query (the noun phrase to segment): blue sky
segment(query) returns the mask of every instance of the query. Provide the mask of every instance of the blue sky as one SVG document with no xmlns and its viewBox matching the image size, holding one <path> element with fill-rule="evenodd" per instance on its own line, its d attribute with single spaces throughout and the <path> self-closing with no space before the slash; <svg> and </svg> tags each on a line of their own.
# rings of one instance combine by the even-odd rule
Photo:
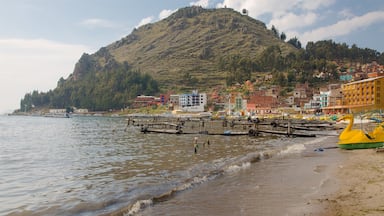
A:
<svg viewBox="0 0 384 216">
<path fill-rule="evenodd" d="M 239 11 L 247 8 L 251 17 L 263 21 L 269 28 L 273 25 L 281 32 L 286 33 L 288 39 L 296 36 L 304 46 L 309 41 L 331 39 L 337 42 L 344 42 L 350 45 L 355 44 L 360 47 L 374 49 L 380 52 L 384 52 L 384 44 L 382 39 L 384 34 L 384 1 L 380 0 L 243 0 L 166 0 L 157 1 L 153 0 L 28 0 L 0 0 L 0 113 L 10 112 L 18 108 L 20 100 L 25 94 L 34 90 L 45 91 L 55 88 L 60 77 L 67 78 L 69 74 L 73 72 L 74 65 L 83 53 L 92 53 L 105 46 L 131 33 L 133 29 L 147 23 L 158 21 L 168 16 L 179 8 L 195 5 L 199 5 L 205 8 L 229 7 Z"/>
</svg>

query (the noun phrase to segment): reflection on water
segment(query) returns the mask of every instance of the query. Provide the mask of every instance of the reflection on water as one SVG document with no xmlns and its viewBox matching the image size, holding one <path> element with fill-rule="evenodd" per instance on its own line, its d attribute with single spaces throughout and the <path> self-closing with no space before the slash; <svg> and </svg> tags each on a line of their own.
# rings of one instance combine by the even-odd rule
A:
<svg viewBox="0 0 384 216">
<path fill-rule="evenodd" d="M 0 204 L 0 214 L 19 213 L 34 214 L 75 214 L 90 215 L 109 212 L 133 204 L 136 200 L 158 195 L 177 187 L 187 179 L 205 175 L 225 168 L 247 154 L 273 148 L 282 144 L 274 143 L 265 144 L 267 139 L 244 136 L 236 137 L 195 135 L 143 134 L 133 127 L 126 127 L 126 120 L 122 118 L 88 117 L 77 117 L 66 119 L 57 118 L 0 116 Z M 198 153 L 194 154 L 193 141 L 195 136 L 198 137 L 199 146 Z M 206 144 L 209 138 L 210 145 Z"/>
</svg>

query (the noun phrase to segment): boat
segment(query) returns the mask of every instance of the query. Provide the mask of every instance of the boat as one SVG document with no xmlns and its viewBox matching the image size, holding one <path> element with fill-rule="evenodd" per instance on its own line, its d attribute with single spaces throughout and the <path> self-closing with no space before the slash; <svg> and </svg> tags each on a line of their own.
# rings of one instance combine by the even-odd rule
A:
<svg viewBox="0 0 384 216">
<path fill-rule="evenodd" d="M 44 117 L 57 118 L 70 118 L 70 115 L 67 113 L 47 113 L 43 115 Z"/>
<path fill-rule="evenodd" d="M 176 134 L 181 134 L 183 133 L 182 129 L 182 125 L 172 123 L 164 122 L 162 123 L 149 123 L 145 125 L 142 125 L 140 131 L 143 133 L 157 133 Z"/>
<path fill-rule="evenodd" d="M 348 120 L 350 122 L 344 130 L 343 130 L 339 136 L 338 146 L 342 149 L 360 149 L 375 148 L 379 148 L 384 146 L 384 127 L 383 123 L 378 126 L 371 132 L 366 132 L 361 129 L 352 129 L 354 123 L 354 119 L 353 115 L 346 115 L 338 119 L 338 121 Z"/>
</svg>

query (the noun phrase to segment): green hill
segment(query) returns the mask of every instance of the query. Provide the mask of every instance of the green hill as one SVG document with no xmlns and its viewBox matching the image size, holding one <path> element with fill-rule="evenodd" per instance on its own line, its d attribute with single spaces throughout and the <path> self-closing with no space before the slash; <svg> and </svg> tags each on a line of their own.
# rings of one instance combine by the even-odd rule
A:
<svg viewBox="0 0 384 216">
<path fill-rule="evenodd" d="M 371 49 L 361 49 L 355 45 L 337 44 L 330 40 L 314 42 L 308 42 L 305 49 L 301 49 L 301 43 L 295 37 L 285 42 L 283 33 L 279 34 L 277 29 L 267 29 L 265 24 L 248 16 L 227 8 L 215 9 L 204 9 L 200 7 L 187 7 L 179 10 L 167 18 L 152 24 L 148 24 L 133 30 L 131 34 L 105 47 L 100 48 L 95 54 L 83 54 L 76 64 L 73 72 L 65 79 L 61 77 L 56 88 L 48 92 L 37 92 L 27 93 L 21 101 L 20 107 L 29 110 L 33 107 L 46 107 L 59 108 L 70 107 L 87 108 L 91 110 L 101 110 L 118 109 L 128 106 L 137 95 L 156 95 L 170 91 L 177 93 L 184 93 L 196 89 L 208 93 L 216 87 L 221 87 L 243 82 L 247 80 L 256 80 L 260 72 L 267 72 L 273 75 L 271 83 L 285 87 L 288 92 L 298 82 L 309 82 L 312 86 L 333 82 L 338 82 L 338 76 L 346 71 L 344 62 L 357 62 L 366 63 L 375 60 L 380 64 L 384 64 L 384 54 Z M 313 76 L 321 72 L 325 75 L 320 78 Z"/>
<path fill-rule="evenodd" d="M 184 90 L 190 88 L 197 88 L 202 89 L 206 88 L 208 83 L 212 86 L 225 84 L 226 72 L 217 68 L 221 58 L 236 55 L 250 59 L 255 58 L 267 48 L 273 45 L 278 46 L 284 55 L 290 52 L 294 52 L 295 48 L 276 37 L 272 31 L 267 29 L 264 23 L 241 14 L 231 9 L 204 9 L 200 7 L 187 7 L 179 10 L 167 18 L 153 24 L 148 24 L 135 30 L 129 35 L 101 49 L 91 56 L 100 64 L 96 67 L 102 68 L 112 61 L 120 63 L 125 62 L 136 70 L 150 75 L 159 82 L 161 89 L 177 89 Z M 76 78 L 82 73 L 86 73 L 89 68 L 79 62 L 74 72 Z"/>
</svg>

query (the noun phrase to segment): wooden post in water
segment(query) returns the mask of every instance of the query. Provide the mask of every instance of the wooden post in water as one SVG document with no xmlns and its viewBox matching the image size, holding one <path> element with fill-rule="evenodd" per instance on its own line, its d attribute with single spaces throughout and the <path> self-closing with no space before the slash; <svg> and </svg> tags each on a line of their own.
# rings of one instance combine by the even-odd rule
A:
<svg viewBox="0 0 384 216">
<path fill-rule="evenodd" d="M 194 152 L 196 155 L 198 147 L 197 140 L 198 142 L 198 137 L 194 137 Z"/>
<path fill-rule="evenodd" d="M 291 125 L 291 121 L 288 120 L 288 124 L 287 131 L 288 137 L 290 137 L 292 133 Z"/>
</svg>

